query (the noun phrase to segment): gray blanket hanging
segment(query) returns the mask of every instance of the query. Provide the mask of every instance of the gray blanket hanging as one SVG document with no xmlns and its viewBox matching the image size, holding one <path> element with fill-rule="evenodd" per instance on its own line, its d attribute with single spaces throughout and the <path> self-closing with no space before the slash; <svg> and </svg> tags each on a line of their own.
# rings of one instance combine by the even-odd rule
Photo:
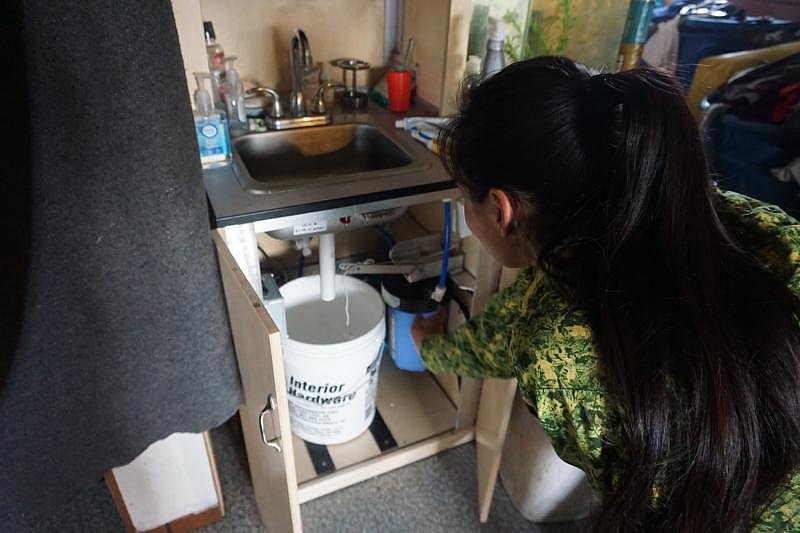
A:
<svg viewBox="0 0 800 533">
<path fill-rule="evenodd" d="M 209 220 L 176 30 L 169 1 L 128 2 L 93 0 L 66 3 L 47 0 L 13 1 L 0 19 L 6 57 L 19 56 L 3 77 L 11 96 L 3 102 L 13 140 L 3 153 L 5 170 L 0 183 L 0 257 L 0 346 L 2 358 L 0 392 L 0 512 L 4 531 L 24 531 L 54 508 L 101 479 L 108 468 L 129 462 L 152 442 L 178 431 L 198 432 L 220 424 L 235 413 L 240 401 L 240 388 L 218 271 L 209 235 Z"/>
</svg>

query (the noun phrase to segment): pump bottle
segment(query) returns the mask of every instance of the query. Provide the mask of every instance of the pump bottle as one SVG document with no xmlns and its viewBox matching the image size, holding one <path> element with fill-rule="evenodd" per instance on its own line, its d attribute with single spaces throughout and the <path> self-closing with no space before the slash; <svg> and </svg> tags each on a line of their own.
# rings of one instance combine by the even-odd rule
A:
<svg viewBox="0 0 800 533">
<path fill-rule="evenodd" d="M 243 88 L 238 71 L 234 68 L 234 61 L 238 58 L 235 56 L 228 56 L 225 60 L 227 65 L 225 86 L 225 90 L 227 111 L 231 135 L 233 136 L 244 133 L 247 128 L 247 119 L 244 101 L 244 93 Z"/>
<path fill-rule="evenodd" d="M 225 54 L 222 45 L 216 42 L 215 32 L 211 21 L 204 21 L 203 24 L 209 71 L 212 77 L 212 92 L 214 100 L 214 105 L 219 109 L 225 110 Z"/>
<path fill-rule="evenodd" d="M 194 94 L 195 103 L 194 120 L 202 168 L 209 168 L 227 163 L 231 156 L 231 146 L 225 113 L 214 108 L 209 94 L 204 85 L 204 80 L 212 77 L 207 73 L 194 73 L 197 89 Z"/>
</svg>

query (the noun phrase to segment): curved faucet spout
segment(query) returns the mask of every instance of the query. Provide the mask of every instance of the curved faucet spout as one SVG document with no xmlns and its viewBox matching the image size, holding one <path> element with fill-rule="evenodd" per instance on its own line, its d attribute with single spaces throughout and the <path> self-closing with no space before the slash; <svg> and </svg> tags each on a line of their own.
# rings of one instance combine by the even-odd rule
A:
<svg viewBox="0 0 800 533">
<path fill-rule="evenodd" d="M 305 115 L 305 105 L 302 93 L 302 80 L 306 68 L 313 65 L 313 61 L 308 40 L 303 30 L 297 28 L 291 40 L 290 53 L 290 59 L 292 82 L 292 90 L 290 98 L 290 109 L 293 116 L 297 117 L 301 117 Z"/>
</svg>

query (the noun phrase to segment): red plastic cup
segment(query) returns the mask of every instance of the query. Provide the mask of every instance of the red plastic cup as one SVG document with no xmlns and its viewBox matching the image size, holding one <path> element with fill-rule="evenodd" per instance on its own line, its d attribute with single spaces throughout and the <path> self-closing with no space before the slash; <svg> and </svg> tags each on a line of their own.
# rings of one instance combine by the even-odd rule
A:
<svg viewBox="0 0 800 533">
<path fill-rule="evenodd" d="M 410 107 L 411 71 L 397 71 L 391 70 L 387 72 L 387 83 L 389 103 L 389 110 L 393 112 L 404 112 L 408 111 Z"/>
</svg>

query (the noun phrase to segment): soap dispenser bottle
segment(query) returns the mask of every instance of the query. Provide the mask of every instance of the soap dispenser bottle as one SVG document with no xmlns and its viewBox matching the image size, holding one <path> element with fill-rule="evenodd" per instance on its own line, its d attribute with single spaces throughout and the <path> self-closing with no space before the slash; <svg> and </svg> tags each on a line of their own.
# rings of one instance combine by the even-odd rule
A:
<svg viewBox="0 0 800 533">
<path fill-rule="evenodd" d="M 194 112 L 194 121 L 201 161 L 203 168 L 209 168 L 227 163 L 231 156 L 231 147 L 225 113 L 214 108 L 209 94 L 204 85 L 204 80 L 212 77 L 207 73 L 194 73 L 197 89 L 194 94 L 196 110 Z"/>
<path fill-rule="evenodd" d="M 234 61 L 238 58 L 235 56 L 229 56 L 225 59 L 227 66 L 225 81 L 225 90 L 227 111 L 230 129 L 232 136 L 245 133 L 247 129 L 247 119 L 244 101 L 244 92 L 238 71 L 234 68 Z"/>
</svg>

